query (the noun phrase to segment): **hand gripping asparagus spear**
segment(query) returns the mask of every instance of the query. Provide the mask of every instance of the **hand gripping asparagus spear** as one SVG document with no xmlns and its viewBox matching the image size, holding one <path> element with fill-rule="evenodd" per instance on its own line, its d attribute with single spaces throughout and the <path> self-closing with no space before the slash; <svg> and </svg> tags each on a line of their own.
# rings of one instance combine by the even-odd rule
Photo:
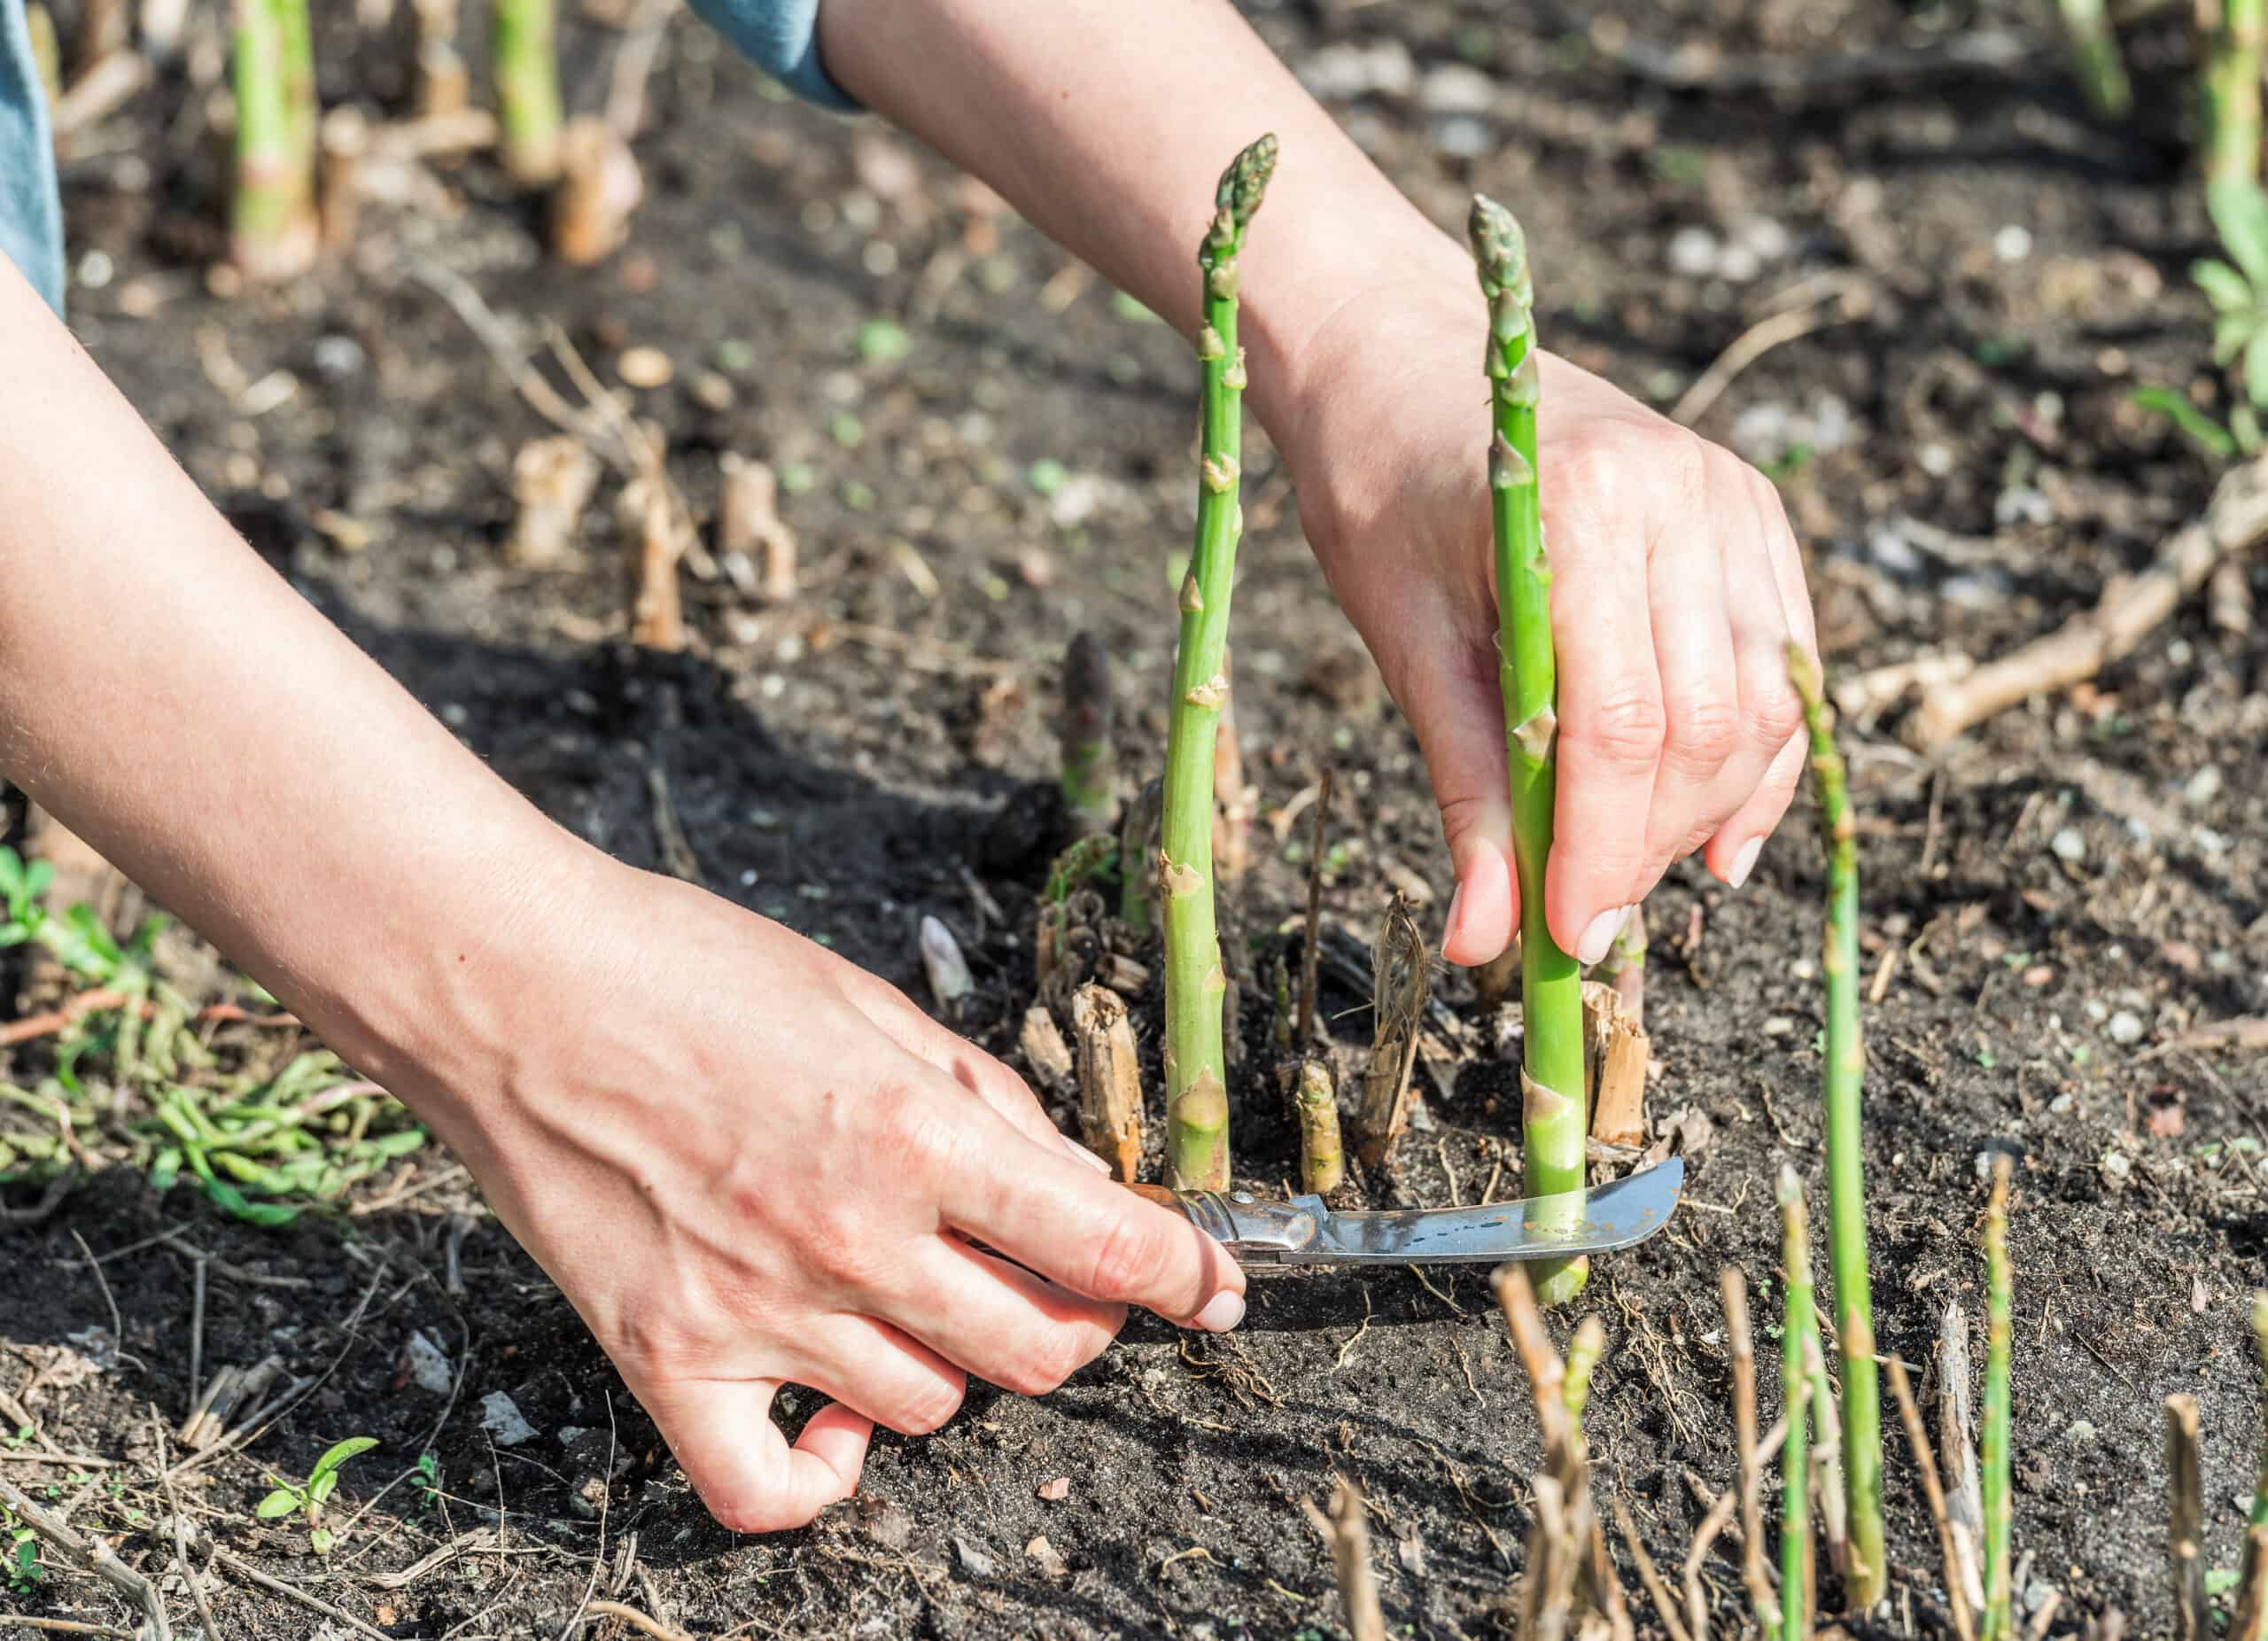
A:
<svg viewBox="0 0 2268 1641">
<path fill-rule="evenodd" d="M 1584 1185 L 1586 1120 L 1580 970 L 1553 939 L 1545 920 L 1546 867 L 1552 841 L 1556 778 L 1556 659 L 1550 623 L 1550 576 L 1540 515 L 1536 438 L 1539 376 L 1532 312 L 1533 289 L 1523 233 L 1511 214 L 1494 201 L 1476 196 L 1468 228 L 1491 318 L 1485 367 L 1493 385 L 1489 469 L 1500 618 L 1500 677 L 1504 707 L 1516 863 L 1520 890 L 1524 1037 L 1524 1194 L 1534 1197 L 1579 1192 Z M 1584 1287 L 1586 1262 L 1538 1267 L 1533 1284 L 1540 1303 L 1566 1303 Z"/>
<path fill-rule="evenodd" d="M 1223 669 L 1236 548 L 1242 525 L 1239 485 L 1245 358 L 1237 340 L 1239 252 L 1277 161 L 1278 144 L 1266 135 L 1239 154 L 1219 181 L 1215 217 L 1200 250 L 1205 322 L 1198 342 L 1204 378 L 1201 473 L 1195 542 L 1179 601 L 1181 618 L 1169 727 L 1159 870 L 1166 933 L 1168 1158 L 1169 1180 L 1178 1188 L 1219 1190 L 1230 1184 L 1228 1107 L 1223 1037 L 1223 974 L 1216 929 L 1213 868 L 1214 764 L 1220 717 L 1230 688 Z"/>
</svg>

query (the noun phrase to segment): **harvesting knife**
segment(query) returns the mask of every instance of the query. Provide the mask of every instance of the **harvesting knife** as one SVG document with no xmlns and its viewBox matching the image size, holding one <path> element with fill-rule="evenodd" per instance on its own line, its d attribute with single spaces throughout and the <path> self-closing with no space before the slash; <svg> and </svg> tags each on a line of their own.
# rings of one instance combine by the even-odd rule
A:
<svg viewBox="0 0 2268 1641">
<path fill-rule="evenodd" d="M 1248 1270 L 1437 1263 L 1494 1263 L 1610 1252 L 1642 1242 L 1666 1225 L 1682 1189 L 1683 1159 L 1674 1155 L 1653 1168 L 1587 1191 L 1475 1207 L 1376 1211 L 1333 1211 L 1317 1195 L 1293 1196 L 1288 1202 L 1265 1201 L 1242 1191 L 1179 1193 L 1146 1185 L 1133 1187 L 1150 1199 L 1179 1210 L 1224 1246 Z"/>
</svg>

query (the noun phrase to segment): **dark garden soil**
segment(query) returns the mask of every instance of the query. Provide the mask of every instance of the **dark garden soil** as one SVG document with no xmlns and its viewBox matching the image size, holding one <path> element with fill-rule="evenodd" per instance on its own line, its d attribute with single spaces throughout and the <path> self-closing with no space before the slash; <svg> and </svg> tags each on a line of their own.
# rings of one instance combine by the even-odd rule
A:
<svg viewBox="0 0 2268 1641">
<path fill-rule="evenodd" d="M 82 144 L 66 173 L 74 323 L 201 485 L 277 565 L 504 774 L 563 824 L 642 864 L 660 865 L 653 771 L 706 882 L 923 995 L 913 931 L 925 913 L 960 934 L 980 978 L 965 1029 L 1006 1056 L 1029 997 L 1034 893 L 1053 845 L 1050 696 L 1069 637 L 1083 627 L 1115 648 L 1131 719 L 1128 760 L 1153 768 L 1162 745 L 1172 571 L 1186 545 L 1194 366 L 1186 347 L 980 197 L 872 125 L 844 123 L 773 95 L 697 24 L 668 35 L 641 145 L 649 193 L 631 248 L 590 273 L 547 265 L 536 214 L 484 156 L 432 174 L 402 206 L 370 205 L 357 265 L 271 294 L 208 290 L 219 197 L 204 93 L 169 81 Z M 0 1232 L 0 1388 L 23 1396 L 44 1436 L 113 1468 L 1 1461 L 157 1574 L 152 1432 L 189 1401 L 190 1268 L 171 1225 L 211 1266 L 206 1367 L 276 1355 L 321 1388 L 248 1454 L 187 1478 L 185 1507 L 214 1541 L 391 1635 L 559 1635 L 594 1582 L 695 1636 L 1257 1636 L 1341 1632 L 1327 1556 L 1298 1505 L 1352 1475 L 1369 1492 L 1385 1603 L 1397 1631 L 1447 1637 L 1506 1629 L 1537 1450 L 1527 1388 L 1474 1271 L 1260 1282 L 1245 1327 L 1228 1339 L 1182 1337 L 1146 1319 L 1059 1394 L 1038 1403 L 979 1388 L 941 1434 L 877 1442 L 861 1497 L 815 1527 L 766 1541 L 718 1530 L 555 1290 L 423 1152 L 358 1192 L 354 1211 L 260 1231 L 223 1217 L 187 1185 L 155 1200 L 136 1170 L 113 1168 L 41 1220 Z M 1741 375 L 1699 424 L 1782 480 L 1807 543 L 1829 667 L 1848 673 L 1930 650 L 1996 654 L 2086 606 L 2202 505 L 2214 470 L 2127 395 L 2138 381 L 2186 384 L 2204 367 L 2209 313 L 2184 271 L 2210 230 L 2185 168 L 2186 36 L 2174 22 L 2135 37 L 2141 108 L 2161 112 L 2116 131 L 2091 121 L 2051 53 L 1763 94 L 1736 82 L 1757 55 L 1829 68 L 1871 47 L 2030 27 L 2018 4 L 1680 0 L 1583 33 L 1551 5 L 1416 0 L 1254 6 L 1255 22 L 1435 218 L 1459 221 L 1476 186 L 1516 203 L 1543 269 L 1545 338 L 1666 407 L 1769 300 L 1835 274 L 1865 291 L 1865 312 L 1793 340 Z M 2268 1011 L 2267 640 L 2230 638 L 2191 604 L 2093 688 L 2008 712 L 1935 761 L 1903 749 L 1893 708 L 1847 727 L 1878 1002 L 1868 1015 L 1871 1191 L 1879 1345 L 1921 1371 L 1948 1300 L 1966 1307 L 1982 1362 L 1979 1230 L 1987 1147 L 2018 1155 L 2016 1259 L 2016 1539 L 2025 1600 L 2060 1592 L 2053 1634 L 2122 1608 L 2140 1634 L 2165 1634 L 2163 1398 L 2202 1401 L 2210 1565 L 2233 1568 L 2260 1439 L 2246 1295 L 2268 1279 L 2261 1062 L 2175 1046 L 2194 1026 Z M 1590 1296 L 1609 1329 L 1589 1421 L 1603 1492 L 1627 1499 L 1657 1560 L 1674 1566 L 1704 1506 L 1733 1476 L 1728 1358 L 1715 1279 L 1728 1260 L 1771 1279 L 1783 1162 L 1821 1184 L 1816 963 L 1822 877 L 1807 818 L 1784 828 L 1743 892 L 1688 864 L 1651 902 L 1656 1120 L 1689 1108 L 1708 1120 L 1670 1230 L 1599 1265 Z M 672 471 L 705 521 L 719 453 L 761 456 L 792 480 L 784 516 L 801 534 L 802 597 L 768 607 L 687 579 L 693 654 L 627 661 L 612 479 L 565 570 L 504 568 L 509 466 L 520 442 L 547 432 L 435 291 L 431 270 L 466 278 L 527 335 L 555 319 L 608 380 L 630 346 L 662 350 L 675 380 L 634 396 L 667 439 Z M 1326 915 L 1360 950 L 1398 890 L 1436 938 L 1447 888 L 1435 821 L 1411 739 L 1317 575 L 1282 470 L 1262 450 L 1247 465 L 1239 691 L 1248 761 L 1262 793 L 1255 867 L 1234 891 L 1246 933 L 1271 942 L 1303 902 L 1305 824 L 1270 819 L 1335 771 Z M 1423 1071 L 1425 1120 L 1379 1199 L 1442 1203 L 1516 1188 L 1511 1077 L 1460 972 L 1436 993 L 1470 1024 Z M 353 1464 L 340 1494 L 351 1513 L 431 1445 L 445 1497 L 405 1482 L 374 1502 L 325 1564 L 303 1533 L 252 1520 L 265 1466 L 302 1474 L 349 1434 L 382 1445 Z M 1899 1440 L 1890 1436 L 1893 1617 L 1864 1634 L 1946 1634 L 1935 1542 Z M 408 54 L 322 6 L 325 97 L 399 113 Z M 1294 1138 L 1248 1059 L 1240 1163 L 1270 1188 L 1293 1171 Z M 228 1574 L 218 1629 L 230 1638 L 346 1632 Z M 51 1575 L 0 1608 L 128 1622 L 102 1587 Z M 1673 87 L 1640 72 L 1635 48 L 1703 40 L 1719 86 Z M 565 40 L 578 102 L 595 106 L 617 35 L 577 17 Z M 450 1398 L 409 1377 L 403 1355 L 422 1329 L 463 1370 Z M 1723 1543 L 1705 1570 L 1721 1629 L 1740 1623 L 1737 1567 Z M 1367 1037 L 1364 996 L 1332 977 L 1323 997 L 1341 1042 Z M 491 1443 L 483 1400 L 504 1392 L 535 1427 L 517 1445 Z M 279 1056 L 287 1046 L 245 1027 L 220 1038 L 228 1053 Z M 102 642 L 101 592 L 55 615 Z M 897 320 L 910 351 L 859 345 L 862 324 Z M 52 1049 L 15 1050 L 11 1081 L 52 1069 Z M 256 736 L 260 703 L 215 735 Z"/>
</svg>

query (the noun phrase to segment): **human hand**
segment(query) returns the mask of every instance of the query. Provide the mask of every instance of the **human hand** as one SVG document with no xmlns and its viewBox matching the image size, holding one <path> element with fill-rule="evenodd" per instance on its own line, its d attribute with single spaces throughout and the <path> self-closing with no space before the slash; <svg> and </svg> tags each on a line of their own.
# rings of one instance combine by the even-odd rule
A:
<svg viewBox="0 0 2268 1641">
<path fill-rule="evenodd" d="M 1548 351 L 1540 362 L 1539 462 L 1558 668 L 1558 782 L 1545 911 L 1555 941 L 1586 964 L 1603 958 L 1624 916 L 1674 861 L 1698 849 L 1718 878 L 1739 888 L 1790 800 L 1805 758 L 1800 704 L 1786 678 L 1786 646 L 1816 642 L 1799 554 L 1774 486 L 1745 463 Z M 1340 307 L 1301 348 L 1274 424 L 1300 494 L 1302 524 L 1339 600 L 1362 634 L 1423 746 L 1456 876 L 1442 952 L 1459 964 L 1486 963 L 1506 949 L 1519 925 L 1518 887 L 1513 867 L 1486 463 L 1490 415 L 1481 362 L 1486 314 L 1467 262 L 1458 253 L 1429 259 L 1426 276 L 1372 292 Z"/>
<path fill-rule="evenodd" d="M 1242 1317 L 1244 1277 L 1220 1247 L 1181 1217 L 1109 1181 L 1097 1159 L 1058 1132 L 1014 1073 L 931 1020 L 889 985 L 803 938 L 705 892 L 592 857 L 542 942 L 540 969 L 490 987 L 490 1038 L 507 1050 L 447 1067 L 420 1108 L 433 1111 L 502 1220 L 565 1292 L 662 1433 L 712 1513 L 729 1528 L 754 1533 L 799 1526 L 855 1489 L 874 1423 L 909 1435 L 935 1431 L 959 1409 L 968 1373 L 1028 1395 L 1049 1391 L 1106 1348 L 1133 1303 L 1187 1325 L 1225 1331 Z M 791 1446 L 770 1415 L 777 1390 L 792 1382 L 829 1396 Z"/>
</svg>

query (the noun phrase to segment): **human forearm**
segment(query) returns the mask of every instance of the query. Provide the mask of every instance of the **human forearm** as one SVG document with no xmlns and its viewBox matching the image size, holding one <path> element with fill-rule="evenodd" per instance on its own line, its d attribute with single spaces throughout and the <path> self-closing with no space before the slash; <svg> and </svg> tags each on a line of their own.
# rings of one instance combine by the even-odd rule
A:
<svg viewBox="0 0 2268 1641">
<path fill-rule="evenodd" d="M 28 287 L 0 261 L 0 357 L 39 393 L 0 394 L 0 769 L 251 971 L 372 1074 L 385 1077 L 400 1056 L 426 1057 L 427 1037 L 495 1037 L 465 1014 L 513 988 L 480 984 L 509 960 L 516 925 L 589 854 L 512 792 L 245 546 Z"/>
<path fill-rule="evenodd" d="M 819 21 L 828 72 L 868 105 L 992 184 L 1035 224 L 1192 338 L 1200 321 L 1195 257 L 1222 166 L 1264 130 L 1279 136 L 1284 158 L 1270 190 L 1267 229 L 1254 235 L 1239 261 L 1254 408 L 1279 443 L 1286 440 L 1317 364 L 1309 346 L 1337 311 L 1360 294 L 1407 282 L 1464 295 L 1472 279 L 1462 252 L 1388 182 L 1224 0 L 1154 0 L 1141 5 L 1089 0 L 824 0 Z"/>
</svg>

